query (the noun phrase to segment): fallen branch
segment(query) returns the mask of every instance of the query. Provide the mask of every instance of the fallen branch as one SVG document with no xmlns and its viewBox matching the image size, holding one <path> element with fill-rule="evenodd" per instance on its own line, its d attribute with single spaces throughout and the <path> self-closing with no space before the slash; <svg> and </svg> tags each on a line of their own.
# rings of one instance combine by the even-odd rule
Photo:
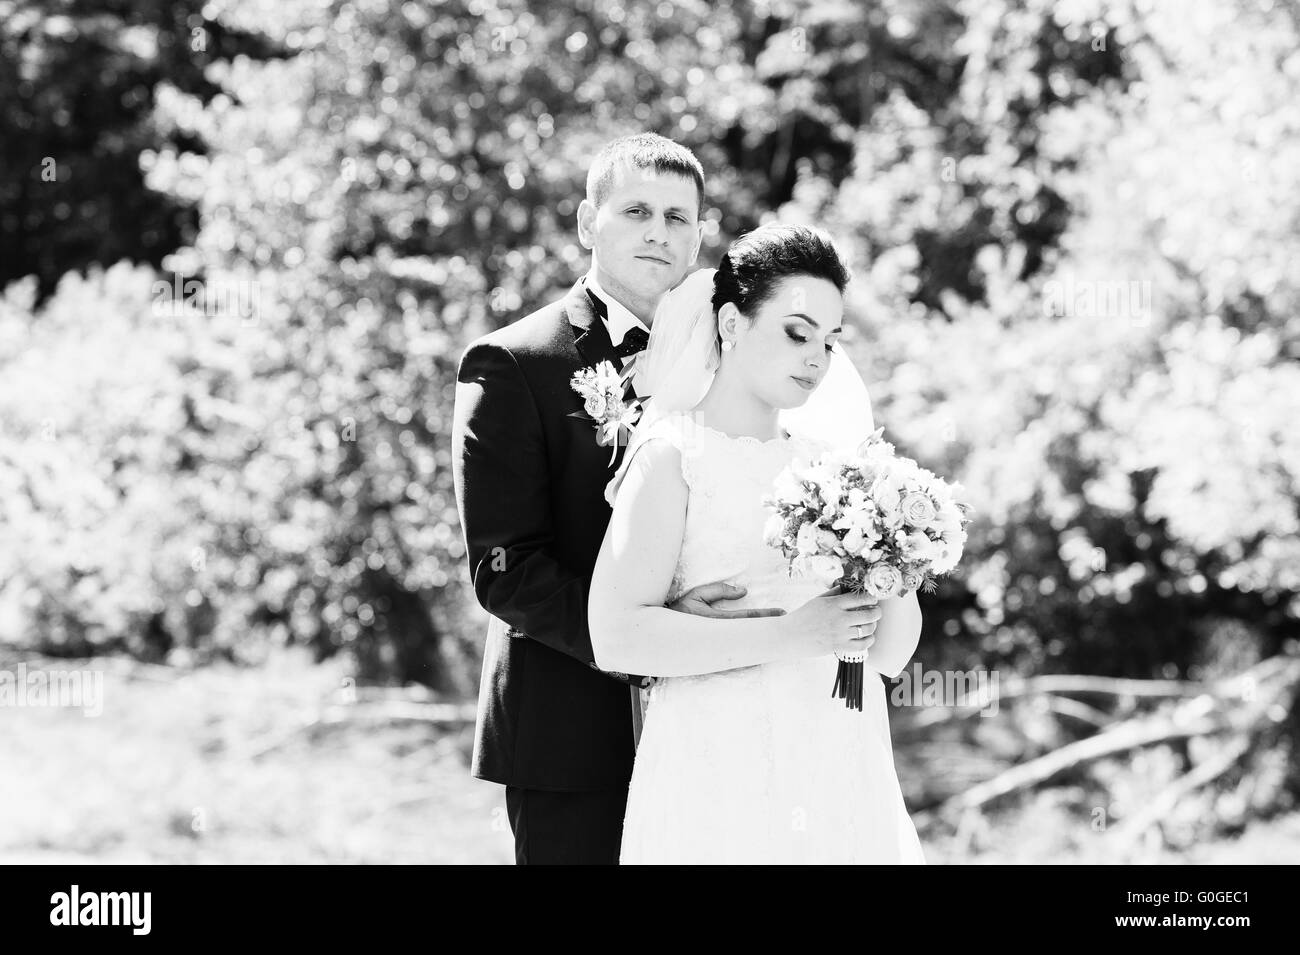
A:
<svg viewBox="0 0 1300 955">
<path fill-rule="evenodd" d="M 1110 716 L 1103 711 L 1068 697 L 1058 696 L 1054 694 L 1045 694 L 1043 698 L 1049 710 L 1063 716 L 1068 716 L 1098 728 L 1108 725 L 1111 721 Z"/>
<path fill-rule="evenodd" d="M 1184 699 L 1209 694 L 1220 697 L 1245 698 L 1287 666 L 1292 657 L 1278 656 L 1266 659 L 1239 674 L 1219 679 L 1210 683 L 1167 680 L 1149 680 L 1058 674 L 1024 678 L 1011 678 L 987 697 L 973 692 L 951 706 L 897 707 L 892 711 L 899 714 L 897 729 L 900 734 L 928 728 L 941 724 L 969 718 L 988 709 L 990 702 L 1014 701 L 1022 698 L 1049 695 L 1064 699 L 1060 694 L 1075 693 L 1137 698 Z M 1054 710 L 1100 725 L 1110 721 L 1103 710 L 1050 705 Z"/>
<path fill-rule="evenodd" d="M 1058 694 L 1077 693 L 1121 696 L 1175 698 L 1194 696 L 1206 692 L 1207 686 L 1201 682 L 1169 680 L 1152 680 L 1064 674 L 1050 674 L 1035 677 L 1010 679 L 1007 686 L 998 690 L 998 699 L 1012 699 L 1016 697 L 1046 693 Z"/>
<path fill-rule="evenodd" d="M 1207 697 L 1199 711 L 1183 712 L 1128 721 L 1094 736 L 1068 744 L 1029 762 L 1017 766 L 984 783 L 951 798 L 937 808 L 941 814 L 975 808 L 1016 791 L 1044 782 L 1061 773 L 1101 758 L 1152 744 L 1214 733 L 1223 727 L 1211 714 L 1212 701 Z"/>
<path fill-rule="evenodd" d="M 1112 831 L 1112 839 L 1119 843 L 1122 851 L 1130 851 L 1145 831 L 1168 816 L 1181 799 L 1217 779 L 1232 769 L 1251 748 L 1251 741 L 1248 736 L 1234 741 L 1217 757 L 1205 761 L 1164 789 L 1136 815 L 1118 824 Z"/>
<path fill-rule="evenodd" d="M 988 710 L 989 699 L 982 702 L 948 707 L 927 707 L 914 715 L 898 717 L 895 735 L 900 737 L 939 725 L 983 714 Z M 1104 711 L 1068 697 L 1061 696 L 1051 693 L 1045 693 L 1033 699 L 1041 702 L 1045 709 L 1061 715 L 1072 717 L 1099 728 L 1113 722 L 1112 716 Z"/>
<path fill-rule="evenodd" d="M 1282 656 L 1265 659 L 1241 674 L 1214 684 L 1224 695 L 1204 694 L 1178 704 L 1169 712 L 1126 720 L 1093 736 L 1072 743 L 1009 770 L 943 802 L 936 810 L 941 815 L 980 807 L 997 798 L 1046 781 L 1066 771 L 1107 756 L 1150 745 L 1230 730 L 1248 734 L 1264 721 L 1279 699 L 1291 692 L 1300 675 L 1300 657 Z"/>
</svg>

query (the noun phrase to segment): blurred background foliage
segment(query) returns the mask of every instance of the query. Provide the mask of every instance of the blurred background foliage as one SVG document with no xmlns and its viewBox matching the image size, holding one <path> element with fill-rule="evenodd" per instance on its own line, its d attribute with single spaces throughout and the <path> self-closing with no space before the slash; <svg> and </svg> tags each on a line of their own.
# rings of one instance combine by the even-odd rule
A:
<svg viewBox="0 0 1300 955">
<path fill-rule="evenodd" d="M 1204 679 L 1281 651 L 1300 619 L 1300 369 L 1300 15 L 1293 3 L 998 0 L 650 3 L 344 0 L 179 0 L 0 2 L 0 639 L 65 656 L 121 651 L 153 661 L 259 660 L 276 644 L 306 644 L 322 659 L 346 650 L 363 679 L 473 693 L 483 618 L 470 597 L 448 463 L 455 365 L 469 340 L 548 302 L 587 268 L 572 225 L 590 156 L 616 134 L 653 129 L 694 148 L 708 172 L 706 266 L 734 236 L 771 217 L 816 223 L 836 235 L 855 261 L 847 346 L 869 378 L 879 420 L 903 451 L 964 482 L 977 514 L 967 558 L 926 607 L 925 665 Z"/>
</svg>

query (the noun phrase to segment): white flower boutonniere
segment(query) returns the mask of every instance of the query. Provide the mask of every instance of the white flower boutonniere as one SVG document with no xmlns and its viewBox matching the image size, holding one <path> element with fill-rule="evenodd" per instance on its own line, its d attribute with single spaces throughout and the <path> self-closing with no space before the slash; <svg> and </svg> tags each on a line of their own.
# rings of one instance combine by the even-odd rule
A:
<svg viewBox="0 0 1300 955">
<path fill-rule="evenodd" d="M 611 448 L 611 467 L 617 454 L 618 447 L 626 445 L 633 427 L 641 414 L 640 400 L 624 400 L 625 385 L 633 370 L 632 363 L 621 374 L 610 361 L 602 361 L 594 368 L 589 367 L 578 370 L 571 378 L 571 387 L 583 400 L 584 412 L 574 412 L 570 416 L 592 420 L 597 428 L 597 445 Z"/>
</svg>

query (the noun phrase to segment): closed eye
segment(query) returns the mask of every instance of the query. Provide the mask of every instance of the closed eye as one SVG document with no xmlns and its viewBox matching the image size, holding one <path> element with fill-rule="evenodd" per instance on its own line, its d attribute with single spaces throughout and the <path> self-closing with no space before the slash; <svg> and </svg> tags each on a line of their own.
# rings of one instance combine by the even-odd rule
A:
<svg viewBox="0 0 1300 955">
<path fill-rule="evenodd" d="M 806 344 L 810 340 L 806 337 L 802 336 L 791 330 L 787 330 L 787 334 L 790 339 L 800 344 Z M 828 354 L 832 353 L 835 343 L 828 341 L 825 346 L 825 350 Z"/>
</svg>

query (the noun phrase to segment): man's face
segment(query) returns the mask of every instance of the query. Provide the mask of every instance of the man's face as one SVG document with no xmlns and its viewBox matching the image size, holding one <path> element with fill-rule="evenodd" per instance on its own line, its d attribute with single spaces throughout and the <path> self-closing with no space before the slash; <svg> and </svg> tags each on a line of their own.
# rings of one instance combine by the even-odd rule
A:
<svg viewBox="0 0 1300 955">
<path fill-rule="evenodd" d="M 702 237 L 697 186 L 691 178 L 658 174 L 654 168 L 643 169 L 624 164 L 616 168 L 613 186 L 599 209 L 585 198 L 578 209 L 579 237 L 584 247 L 593 250 L 600 285 L 644 319 L 664 293 L 678 284 L 697 259 Z"/>
</svg>

